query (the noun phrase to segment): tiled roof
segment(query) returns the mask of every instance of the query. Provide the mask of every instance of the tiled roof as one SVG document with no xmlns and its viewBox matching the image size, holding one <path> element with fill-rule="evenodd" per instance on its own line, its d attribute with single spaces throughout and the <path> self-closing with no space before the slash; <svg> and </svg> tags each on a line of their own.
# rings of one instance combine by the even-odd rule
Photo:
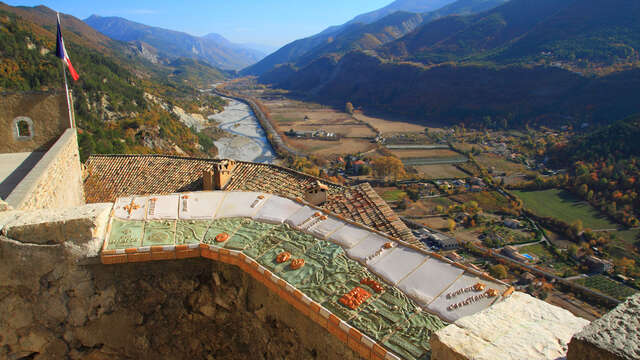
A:
<svg viewBox="0 0 640 360">
<path fill-rule="evenodd" d="M 202 190 L 202 172 L 213 168 L 221 160 L 192 158 L 158 155 L 93 155 L 86 161 L 85 195 L 87 203 L 113 202 L 116 198 L 131 195 L 164 194 Z M 368 184 L 347 187 L 322 181 L 329 186 L 328 202 L 323 206 L 327 210 L 414 244 L 420 245 L 411 232 L 387 204 Z M 291 197 L 302 197 L 306 188 L 320 179 L 278 166 L 244 162 L 237 162 L 226 190 L 261 191 Z"/>
</svg>

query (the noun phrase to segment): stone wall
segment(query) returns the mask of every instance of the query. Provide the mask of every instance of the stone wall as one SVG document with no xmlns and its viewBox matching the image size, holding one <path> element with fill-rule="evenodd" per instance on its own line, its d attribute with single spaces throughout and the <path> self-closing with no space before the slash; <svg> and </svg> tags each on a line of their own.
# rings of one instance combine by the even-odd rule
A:
<svg viewBox="0 0 640 360">
<path fill-rule="evenodd" d="M 0 153 L 11 153 L 22 152 L 45 151 L 56 142 L 66 129 L 70 127 L 67 103 L 64 91 L 50 91 L 48 92 L 8 93 L 0 93 L 0 140 Z M 19 118 L 24 119 L 32 124 L 32 138 L 18 138 L 15 121 Z"/>
<path fill-rule="evenodd" d="M 445 360 L 457 360 L 530 359 L 563 359 L 567 352 L 567 345 L 573 334 L 579 331 L 590 322 L 574 316 L 568 311 L 532 297 L 526 293 L 515 292 L 507 299 L 481 312 L 459 319 L 454 323 L 438 331 L 431 337 L 432 359 Z"/>
<path fill-rule="evenodd" d="M 7 203 L 17 210 L 28 210 L 50 208 L 62 208 L 79 206 L 85 203 L 82 176 L 82 167 L 80 162 L 76 131 L 68 128 L 43 157 L 6 199 Z"/>
<path fill-rule="evenodd" d="M 237 267 L 204 259 L 200 259 L 117 265 L 101 265 L 83 255 L 96 253 L 100 246 L 86 240 L 102 232 L 110 206 L 90 205 L 62 214 L 47 210 L 33 214 L 11 211 L 0 214 L 0 307 L 0 359 L 61 359 L 284 359 L 358 359 L 357 355 L 336 338 Z M 77 232 L 86 234 L 75 239 L 69 235 Z M 35 219 L 45 219 L 38 224 Z"/>
<path fill-rule="evenodd" d="M 567 360 L 627 360 L 640 359 L 640 294 L 636 294 L 610 312 L 592 323 L 574 336 L 570 342 Z"/>
</svg>

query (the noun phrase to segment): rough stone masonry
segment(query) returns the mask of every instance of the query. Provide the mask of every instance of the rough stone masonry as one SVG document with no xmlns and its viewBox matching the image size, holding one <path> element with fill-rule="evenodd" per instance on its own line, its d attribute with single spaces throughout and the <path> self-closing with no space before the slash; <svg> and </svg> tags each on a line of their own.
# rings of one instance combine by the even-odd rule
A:
<svg viewBox="0 0 640 360">
<path fill-rule="evenodd" d="M 41 210 L 29 213 L 17 211 L 0 212 L 0 323 L 0 358 L 5 359 L 185 359 L 286 359 L 357 359 L 356 355 L 345 345 L 243 272 L 232 266 L 199 259 L 116 266 L 106 266 L 92 261 L 86 255 L 97 254 L 102 243 L 101 237 L 112 204 L 96 204 L 63 211 Z"/>
</svg>

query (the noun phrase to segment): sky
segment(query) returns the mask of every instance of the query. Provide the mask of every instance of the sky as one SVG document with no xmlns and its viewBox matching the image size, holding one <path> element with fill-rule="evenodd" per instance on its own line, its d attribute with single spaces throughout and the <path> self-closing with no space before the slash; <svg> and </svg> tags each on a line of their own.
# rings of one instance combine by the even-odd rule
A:
<svg viewBox="0 0 640 360">
<path fill-rule="evenodd" d="M 93 14 L 104 16 L 117 16 L 148 25 L 180 31 L 199 36 L 211 33 L 218 33 L 235 43 L 253 43 L 279 47 L 294 40 L 315 34 L 332 25 L 339 25 L 348 21 L 357 15 L 383 7 L 393 0 L 323 0 L 319 1 L 307 0 L 184 0 L 180 1 L 154 0 L 105 0 L 101 1 L 73 0 L 2 0 L 13 6 L 29 6 L 44 5 L 60 12 L 84 19 Z"/>
</svg>

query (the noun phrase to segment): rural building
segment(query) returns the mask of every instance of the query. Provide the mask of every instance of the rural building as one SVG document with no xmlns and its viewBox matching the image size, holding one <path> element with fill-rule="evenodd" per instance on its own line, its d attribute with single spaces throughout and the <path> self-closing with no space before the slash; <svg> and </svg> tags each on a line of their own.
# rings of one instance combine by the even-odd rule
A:
<svg viewBox="0 0 640 360">
<path fill-rule="evenodd" d="M 584 263 L 589 267 L 590 271 L 597 273 L 604 273 L 611 272 L 614 266 L 612 262 L 590 255 L 583 258 Z"/>
<path fill-rule="evenodd" d="M 440 248 L 444 250 L 448 250 L 455 249 L 459 247 L 459 243 L 458 242 L 455 238 L 439 233 L 432 233 L 429 237 L 430 240 L 437 244 Z"/>
<path fill-rule="evenodd" d="M 527 262 L 531 261 L 531 259 L 524 256 L 514 247 L 512 246 L 506 246 L 501 250 L 502 254 L 515 260 L 522 262 Z"/>
<path fill-rule="evenodd" d="M 512 229 L 517 229 L 521 227 L 521 223 L 519 220 L 513 219 L 505 219 L 503 222 L 504 225 Z"/>
</svg>

